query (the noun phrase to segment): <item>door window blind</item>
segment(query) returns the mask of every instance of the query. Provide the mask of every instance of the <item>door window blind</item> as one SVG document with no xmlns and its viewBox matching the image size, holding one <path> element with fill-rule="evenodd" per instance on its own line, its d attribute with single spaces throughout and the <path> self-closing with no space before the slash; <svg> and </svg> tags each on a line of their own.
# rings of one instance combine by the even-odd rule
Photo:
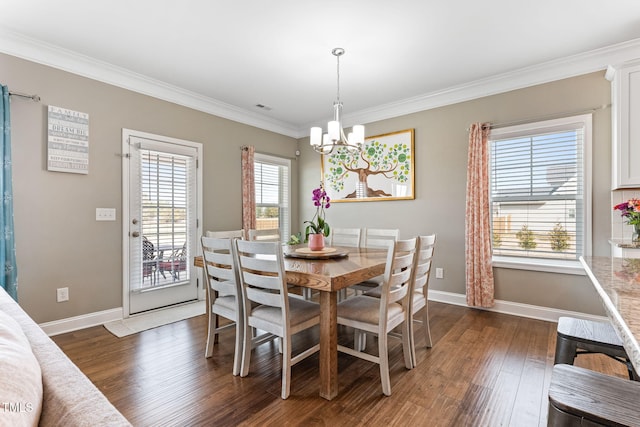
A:
<svg viewBox="0 0 640 427">
<path fill-rule="evenodd" d="M 196 159 L 195 150 L 181 148 L 178 153 L 154 150 L 152 144 L 149 148 L 143 145 L 134 150 L 136 156 L 131 160 L 137 162 L 140 193 L 134 198 L 138 200 L 139 212 L 136 216 L 140 222 L 141 237 L 139 246 L 133 256 L 139 260 L 132 263 L 140 272 L 135 275 L 141 279 L 130 284 L 132 290 L 173 284 L 190 280 L 190 267 L 188 261 L 193 242 L 188 238 L 197 225 L 195 218 L 196 206 L 195 190 L 196 180 Z"/>
</svg>

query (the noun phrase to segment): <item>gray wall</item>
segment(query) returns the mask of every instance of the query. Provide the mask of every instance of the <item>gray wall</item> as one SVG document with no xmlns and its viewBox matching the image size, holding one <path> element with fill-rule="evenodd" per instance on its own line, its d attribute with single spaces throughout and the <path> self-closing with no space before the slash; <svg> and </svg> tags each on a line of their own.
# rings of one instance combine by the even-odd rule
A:
<svg viewBox="0 0 640 427">
<path fill-rule="evenodd" d="M 0 81 L 14 91 L 40 94 L 42 103 L 12 98 L 13 163 L 20 303 L 37 322 L 57 320 L 121 306 L 122 283 L 121 190 L 121 128 L 127 128 L 204 143 L 204 229 L 219 230 L 241 227 L 240 167 L 240 145 L 253 144 L 258 152 L 293 158 L 298 147 L 303 154 L 293 163 L 292 231 L 302 228 L 302 222 L 313 217 L 313 206 L 306 202 L 320 179 L 320 157 L 310 149 L 306 138 L 299 141 L 85 78 L 0 53 Z M 546 117 L 610 104 L 610 85 L 600 72 L 367 124 L 367 136 L 415 128 L 416 200 L 333 204 L 326 216 L 332 226 L 400 227 L 403 237 L 430 232 L 438 232 L 435 266 L 445 268 L 445 279 L 431 281 L 431 288 L 464 295 L 464 217 L 468 127 L 471 122 L 484 121 L 499 123 Z M 597 314 L 604 313 L 587 277 L 495 268 L 496 299 Z M 90 173 L 86 176 L 46 171 L 46 105 L 54 105 L 90 114 Z M 593 126 L 593 238 L 595 255 L 609 255 L 610 211 L 610 109 L 595 111 Z M 116 207 L 117 222 L 95 222 L 95 207 Z M 70 286 L 70 302 L 55 303 L 55 289 L 62 286 Z"/>
<path fill-rule="evenodd" d="M 465 294 L 464 228 L 468 126 L 474 122 L 507 123 L 520 120 L 549 118 L 569 112 L 580 112 L 610 104 L 610 83 L 604 79 L 604 71 L 434 109 L 378 122 L 366 124 L 366 135 L 372 136 L 411 128 L 415 128 L 415 200 L 401 201 L 346 203 L 333 203 L 325 218 L 333 226 L 359 226 L 400 228 L 402 238 L 435 231 L 438 235 L 434 266 L 444 268 L 444 279 L 432 279 L 430 288 L 460 294 Z M 496 268 L 495 273 L 496 299 L 581 312 L 603 315 L 601 305 L 593 288 L 586 276 L 581 276 Z M 596 110 L 593 117 L 593 254 L 609 256 L 610 248 L 607 242 L 610 232 L 611 121 L 609 108 Z M 308 147 L 308 138 L 299 141 L 302 154 L 300 160 L 300 222 L 313 217 L 313 205 L 305 202 L 320 179 L 320 156 Z"/>
<path fill-rule="evenodd" d="M 257 152 L 295 158 L 297 143 L 295 139 L 241 124 L 45 66 L 6 55 L 0 54 L 0 82 L 14 91 L 38 94 L 43 99 L 40 104 L 14 97 L 11 101 L 15 223 L 19 276 L 19 303 L 39 323 L 115 308 L 122 305 L 122 188 L 120 152 L 122 127 L 203 143 L 204 201 L 203 230 L 237 229 L 241 227 L 240 145 L 254 145 Z M 88 113 L 90 121 L 90 147 L 89 174 L 85 176 L 46 171 L 46 125 L 47 104 Z M 114 222 L 95 222 L 96 207 L 116 207 L 118 220 Z M 70 302 L 56 303 L 56 287 L 69 286 Z M 293 229 L 298 222 L 297 207 L 298 182 L 293 179 Z M 297 161 L 292 161 L 292 175 L 297 177 Z"/>
</svg>

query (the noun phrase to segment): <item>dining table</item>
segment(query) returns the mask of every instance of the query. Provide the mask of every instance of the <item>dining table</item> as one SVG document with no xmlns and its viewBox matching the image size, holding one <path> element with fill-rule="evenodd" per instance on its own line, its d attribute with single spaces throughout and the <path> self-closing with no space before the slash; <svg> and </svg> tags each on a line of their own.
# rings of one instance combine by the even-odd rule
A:
<svg viewBox="0 0 640 427">
<path fill-rule="evenodd" d="M 640 259 L 632 258 L 623 258 L 599 256 L 580 257 L 580 261 L 597 292 L 603 304 L 604 309 L 618 335 L 622 341 L 623 345 L 636 372 L 640 372 Z"/>
<path fill-rule="evenodd" d="M 337 316 L 338 292 L 348 287 L 383 274 L 385 269 L 387 251 L 383 248 L 366 248 L 344 247 L 326 248 L 322 251 L 314 253 L 305 249 L 304 245 L 283 245 L 286 280 L 288 284 L 319 291 L 320 317 L 320 347 L 319 354 L 320 376 L 320 396 L 328 400 L 332 399 L 338 395 L 338 352 L 337 348 L 338 334 Z M 196 256 L 193 263 L 197 267 L 203 267 L 203 260 L 201 256 Z"/>
</svg>

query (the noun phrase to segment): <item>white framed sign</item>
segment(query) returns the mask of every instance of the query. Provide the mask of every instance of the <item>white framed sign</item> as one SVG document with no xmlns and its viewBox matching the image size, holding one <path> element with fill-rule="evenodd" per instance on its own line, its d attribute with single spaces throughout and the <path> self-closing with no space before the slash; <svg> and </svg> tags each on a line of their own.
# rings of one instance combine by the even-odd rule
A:
<svg viewBox="0 0 640 427">
<path fill-rule="evenodd" d="M 49 105 L 48 108 L 48 153 L 47 166 L 49 171 L 66 172 L 84 174 L 88 174 L 89 160 L 89 114 Z"/>
</svg>

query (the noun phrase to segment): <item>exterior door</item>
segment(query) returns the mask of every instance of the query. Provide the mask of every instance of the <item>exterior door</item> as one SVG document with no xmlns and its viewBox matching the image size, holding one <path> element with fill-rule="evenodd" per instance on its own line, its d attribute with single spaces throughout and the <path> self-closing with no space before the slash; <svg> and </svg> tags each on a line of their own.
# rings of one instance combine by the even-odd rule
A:
<svg viewBox="0 0 640 427">
<path fill-rule="evenodd" d="M 197 275 L 192 266 L 192 259 L 198 248 L 198 237 L 201 233 L 198 226 L 201 187 L 199 178 L 198 159 L 202 148 L 201 144 L 123 129 L 123 201 L 124 305 L 125 316 L 198 299 Z"/>
</svg>

